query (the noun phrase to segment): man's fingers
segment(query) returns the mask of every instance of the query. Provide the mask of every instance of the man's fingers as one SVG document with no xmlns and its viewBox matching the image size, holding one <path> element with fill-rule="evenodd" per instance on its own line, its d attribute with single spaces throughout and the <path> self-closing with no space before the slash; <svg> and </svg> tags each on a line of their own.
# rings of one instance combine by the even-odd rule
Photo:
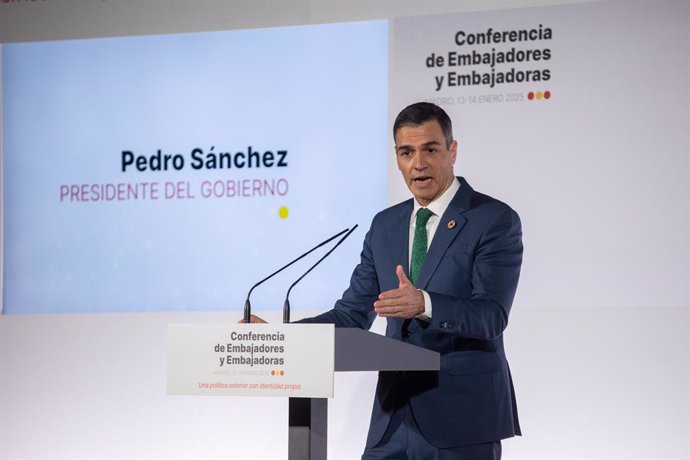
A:
<svg viewBox="0 0 690 460">
<path fill-rule="evenodd" d="M 382 300 L 387 299 L 398 299 L 405 296 L 405 292 L 402 289 L 398 288 L 399 289 L 394 289 L 380 293 L 378 299 Z"/>
<path fill-rule="evenodd" d="M 419 293 L 404 272 L 402 265 L 396 265 L 396 272 L 399 282 L 399 288 L 393 289 L 380 293 L 378 298 L 373 305 L 376 312 L 379 316 L 388 317 L 399 317 L 408 318 L 412 317 L 418 313 L 419 309 L 418 301 L 417 297 Z"/>
<path fill-rule="evenodd" d="M 253 314 L 252 314 L 250 318 L 250 322 L 253 323 L 260 323 L 264 324 L 267 323 L 266 321 L 259 317 Z"/>
<path fill-rule="evenodd" d="M 401 288 L 404 286 L 408 285 L 412 285 L 412 284 L 406 275 L 402 266 L 403 265 L 398 265 L 396 268 L 396 273 L 399 280 L 399 287 Z"/>
<path fill-rule="evenodd" d="M 375 310 L 378 316 L 385 317 L 398 317 L 409 318 L 413 317 L 416 313 L 418 309 L 411 306 L 397 305 L 385 306 L 381 306 L 375 305 Z"/>
<path fill-rule="evenodd" d="M 375 310 L 379 315 L 386 314 L 393 314 L 404 310 L 404 307 L 396 303 L 391 302 L 387 302 L 383 303 L 382 301 L 377 301 L 374 305 Z"/>
<path fill-rule="evenodd" d="M 391 296 L 389 291 L 389 296 L 382 298 L 380 298 L 374 302 L 374 307 L 377 308 L 388 307 L 393 306 L 400 305 L 402 297 L 400 296 Z"/>
<path fill-rule="evenodd" d="M 267 323 L 266 321 L 259 317 L 253 314 L 252 314 L 250 318 L 250 323 L 259 323 L 263 324 Z M 244 323 L 244 319 L 242 319 L 237 322 L 239 323 Z"/>
</svg>

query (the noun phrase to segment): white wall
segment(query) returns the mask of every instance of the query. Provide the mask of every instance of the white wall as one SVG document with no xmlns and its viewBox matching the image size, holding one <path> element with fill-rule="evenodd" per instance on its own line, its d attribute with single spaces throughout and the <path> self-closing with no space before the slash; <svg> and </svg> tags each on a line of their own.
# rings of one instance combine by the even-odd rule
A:
<svg viewBox="0 0 690 460">
<path fill-rule="evenodd" d="M 201 321 L 236 321 L 235 314 L 171 313 L 151 314 L 0 316 L 0 458 L 285 458 L 287 438 L 287 403 L 276 399 L 166 397 L 165 392 L 165 332 L 168 322 Z M 562 306 L 532 305 L 517 297 L 506 336 L 506 345 L 515 381 L 524 437 L 504 442 L 504 459 L 690 459 L 690 314 L 688 278 L 683 304 L 617 305 L 609 299 L 603 306 L 583 305 Z M 259 27 L 354 20 L 572 2 L 500 1 L 396 1 L 360 2 L 336 1 L 249 2 L 185 1 L 99 2 L 46 0 L 37 2 L 0 4 L 0 42 Z M 335 394 L 329 408 L 331 458 L 356 459 L 365 439 L 375 376 L 357 373 L 337 375 Z M 674 231 L 690 233 L 688 197 L 683 197 L 677 210 L 685 227 Z M 630 207 L 626 220 L 649 219 L 649 211 Z M 535 273 L 549 274 L 549 267 L 530 268 L 530 285 L 536 285 Z M 677 165 L 690 172 L 688 146 L 685 157 Z M 628 282 L 610 274 L 618 289 Z M 268 319 L 279 320 L 279 312 L 266 312 Z M 687 238 L 678 251 L 688 251 Z M 527 244 L 526 264 L 530 262 Z"/>
<path fill-rule="evenodd" d="M 405 16 L 562 4 L 587 3 L 593 0 L 438 0 L 422 2 L 415 0 L 260 0 L 256 1 L 234 0 L 133 0 L 124 1 L 56 0 L 21 1 L 11 0 L 8 4 L 3 0 L 0 4 L 0 43 L 43 40 L 171 33 L 270 27 L 379 19 Z"/>
</svg>

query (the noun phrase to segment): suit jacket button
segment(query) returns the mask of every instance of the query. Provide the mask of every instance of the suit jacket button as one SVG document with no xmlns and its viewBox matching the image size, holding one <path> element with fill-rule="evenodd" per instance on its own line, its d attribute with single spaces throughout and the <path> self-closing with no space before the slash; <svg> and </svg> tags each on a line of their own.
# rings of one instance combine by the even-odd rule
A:
<svg viewBox="0 0 690 460">
<path fill-rule="evenodd" d="M 409 330 L 405 330 L 402 332 L 402 336 L 405 338 L 407 338 L 411 336 L 411 332 Z"/>
</svg>

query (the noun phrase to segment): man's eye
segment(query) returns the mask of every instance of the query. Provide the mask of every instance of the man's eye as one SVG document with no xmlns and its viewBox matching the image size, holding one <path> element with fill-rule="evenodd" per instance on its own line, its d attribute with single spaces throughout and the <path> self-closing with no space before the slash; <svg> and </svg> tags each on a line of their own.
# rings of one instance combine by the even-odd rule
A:
<svg viewBox="0 0 690 460">
<path fill-rule="evenodd" d="M 428 153 L 433 154 L 437 152 L 437 149 L 435 148 L 428 148 L 427 151 Z"/>
<path fill-rule="evenodd" d="M 411 155 L 411 151 L 402 151 L 400 152 L 400 156 L 406 157 L 404 156 L 409 156 Z"/>
</svg>

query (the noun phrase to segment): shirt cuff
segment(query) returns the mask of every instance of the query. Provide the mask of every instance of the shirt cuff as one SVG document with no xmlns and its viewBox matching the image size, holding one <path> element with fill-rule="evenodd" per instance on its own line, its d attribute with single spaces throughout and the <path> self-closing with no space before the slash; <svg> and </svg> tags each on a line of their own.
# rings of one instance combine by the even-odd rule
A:
<svg viewBox="0 0 690 460">
<path fill-rule="evenodd" d="M 427 292 L 423 290 L 418 290 L 423 294 L 424 300 L 424 313 L 416 316 L 416 318 L 426 321 L 430 321 L 432 317 L 432 305 L 430 296 Z"/>
</svg>

